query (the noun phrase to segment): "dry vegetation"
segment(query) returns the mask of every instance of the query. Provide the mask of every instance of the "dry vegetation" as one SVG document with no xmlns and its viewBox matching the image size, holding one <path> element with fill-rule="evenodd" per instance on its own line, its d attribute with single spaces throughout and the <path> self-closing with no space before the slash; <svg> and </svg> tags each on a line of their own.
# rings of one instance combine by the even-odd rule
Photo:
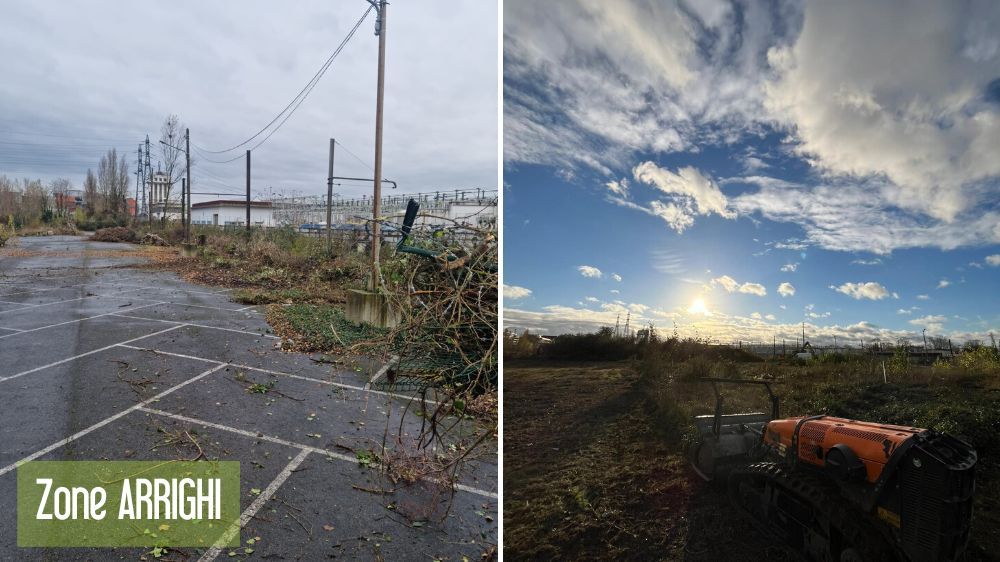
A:
<svg viewBox="0 0 1000 562">
<path fill-rule="evenodd" d="M 693 437 L 692 415 L 712 413 L 711 387 L 696 380 L 708 375 L 776 380 L 783 416 L 819 413 L 942 430 L 972 442 L 979 453 L 976 502 L 969 560 L 990 560 L 1000 551 L 1000 540 L 994 531 L 1000 522 L 996 506 L 1000 499 L 1000 373 L 996 350 L 972 351 L 953 362 L 924 367 L 889 361 L 884 380 L 881 359 L 842 356 L 812 361 L 750 361 L 738 356 L 719 357 L 717 349 L 704 347 L 697 353 L 698 342 L 677 342 L 633 351 L 632 359 L 612 362 L 524 359 L 505 362 L 505 392 L 519 398 L 505 402 L 505 540 L 511 560 L 546 558 L 560 559 L 781 560 L 788 556 L 761 539 L 745 521 L 732 514 L 722 493 L 698 480 L 682 457 L 686 446 Z M 767 411 L 766 394 L 724 388 L 727 412 Z"/>
</svg>

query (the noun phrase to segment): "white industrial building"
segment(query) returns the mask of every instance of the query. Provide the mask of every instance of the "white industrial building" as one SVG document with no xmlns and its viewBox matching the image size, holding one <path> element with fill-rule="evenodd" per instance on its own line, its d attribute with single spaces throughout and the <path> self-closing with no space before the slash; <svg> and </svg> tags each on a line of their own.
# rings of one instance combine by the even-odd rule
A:
<svg viewBox="0 0 1000 562">
<path fill-rule="evenodd" d="M 181 190 L 180 185 L 171 185 L 170 178 L 166 173 L 157 171 L 150 177 L 150 187 L 149 210 L 153 218 L 157 219 L 166 218 L 170 220 L 179 220 L 181 216 L 180 194 Z"/>
<path fill-rule="evenodd" d="M 216 200 L 191 204 L 191 225 L 225 226 L 230 225 L 246 225 L 246 212 L 247 202 L 243 200 Z M 268 201 L 250 201 L 251 222 L 253 226 L 262 227 L 271 227 L 275 226 L 273 214 L 272 203 Z"/>
</svg>

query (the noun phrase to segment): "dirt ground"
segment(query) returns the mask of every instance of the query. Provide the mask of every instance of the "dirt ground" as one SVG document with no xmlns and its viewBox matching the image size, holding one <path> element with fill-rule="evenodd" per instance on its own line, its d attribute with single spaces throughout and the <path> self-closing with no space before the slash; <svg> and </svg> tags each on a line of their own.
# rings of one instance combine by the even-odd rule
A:
<svg viewBox="0 0 1000 562">
<path fill-rule="evenodd" d="M 511 560 L 605 560 L 612 559 L 714 561 L 791 560 L 784 550 L 761 539 L 744 519 L 730 510 L 724 494 L 698 478 L 688 467 L 679 451 L 667 446 L 648 415 L 642 394 L 633 387 L 635 376 L 625 363 L 600 364 L 539 364 L 505 365 L 505 396 L 519 398 L 504 401 L 504 535 L 505 555 Z"/>
<path fill-rule="evenodd" d="M 504 445 L 504 553 L 511 560 L 605 560 L 609 559 L 706 561 L 711 560 L 795 560 L 794 556 L 760 536 L 742 516 L 733 513 L 722 490 L 697 478 L 684 459 L 678 429 L 659 427 L 640 384 L 629 363 L 506 362 L 505 366 Z M 996 560 L 996 493 L 991 448 L 981 447 L 972 538 L 967 560 Z M 847 410 L 877 408 L 874 403 L 892 404 L 900 397 L 931 400 L 937 408 L 963 400 L 976 410 L 992 398 L 974 387 L 948 389 L 962 397 L 949 399 L 918 388 L 890 388 L 868 390 L 842 406 Z M 789 405 L 794 409 L 801 398 L 790 396 Z M 796 415 L 800 412 L 786 410 L 781 415 Z"/>
</svg>

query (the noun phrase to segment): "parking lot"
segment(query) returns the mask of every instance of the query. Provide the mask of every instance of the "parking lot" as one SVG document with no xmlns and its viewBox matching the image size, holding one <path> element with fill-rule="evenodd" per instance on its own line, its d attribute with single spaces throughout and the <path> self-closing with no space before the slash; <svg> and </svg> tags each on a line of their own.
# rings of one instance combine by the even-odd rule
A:
<svg viewBox="0 0 1000 562">
<path fill-rule="evenodd" d="M 369 374 L 278 349 L 279 338 L 270 333 L 261 309 L 231 302 L 227 289 L 189 284 L 171 272 L 123 267 L 144 260 L 133 246 L 90 242 L 75 236 L 20 238 L 16 247 L 0 250 L 0 510 L 11 524 L 0 525 L 0 560 L 139 560 L 150 549 L 18 549 L 15 530 L 16 466 L 30 460 L 144 460 L 204 458 L 241 461 L 243 538 L 260 537 L 249 555 L 244 548 L 200 551 L 188 547 L 167 552 L 163 560 L 290 559 L 477 560 L 497 542 L 497 451 L 466 465 L 453 489 L 443 491 L 441 483 L 425 479 L 410 483 L 388 479 L 371 463 L 358 461 L 368 451 L 379 451 L 383 444 L 409 443 L 420 431 L 422 421 L 409 396 L 366 389 Z M 481 430 L 468 422 L 467 435 Z"/>
</svg>

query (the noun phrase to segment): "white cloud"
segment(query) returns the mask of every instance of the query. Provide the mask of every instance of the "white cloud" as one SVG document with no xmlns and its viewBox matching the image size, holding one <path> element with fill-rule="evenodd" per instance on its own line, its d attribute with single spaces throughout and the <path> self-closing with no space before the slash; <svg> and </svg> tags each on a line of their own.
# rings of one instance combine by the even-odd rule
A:
<svg viewBox="0 0 1000 562">
<path fill-rule="evenodd" d="M 795 287 L 790 283 L 786 282 L 782 282 L 778 288 L 778 293 L 783 297 L 789 297 L 794 295 L 796 291 Z"/>
<path fill-rule="evenodd" d="M 951 285 L 951 281 L 947 279 L 941 279 L 938 284 L 937 287 L 939 289 L 945 288 Z"/>
<path fill-rule="evenodd" d="M 751 318 L 757 319 L 759 320 L 763 318 L 761 314 L 758 312 L 754 312 L 750 314 Z"/>
<path fill-rule="evenodd" d="M 753 340 L 759 341 L 762 327 L 778 339 L 793 340 L 801 334 L 801 323 L 768 323 L 751 317 L 731 316 L 716 311 L 710 316 L 686 316 L 673 311 L 651 309 L 646 311 L 648 315 L 632 313 L 633 325 L 644 325 L 650 322 L 663 334 L 669 334 L 676 323 L 680 337 L 707 337 L 716 342 L 724 343 Z M 548 306 L 539 311 L 531 311 L 506 308 L 503 313 L 505 325 L 519 330 L 530 329 L 533 333 L 550 334 L 592 332 L 603 326 L 614 326 L 619 313 L 614 311 L 558 306 Z M 920 329 L 893 330 L 865 321 L 849 324 L 819 325 L 812 321 L 806 323 L 807 338 L 815 345 L 832 345 L 835 336 L 839 345 L 857 346 L 863 341 L 867 343 L 875 340 L 894 341 L 900 338 L 908 338 L 915 342 L 920 336 Z M 981 333 L 955 331 L 944 333 L 940 326 L 919 325 L 914 328 L 927 328 L 958 342 L 981 337 Z M 1000 332 L 1000 325 L 984 325 L 982 329 Z M 815 313 L 821 317 L 829 313 Z"/>
<path fill-rule="evenodd" d="M 613 289 L 609 291 L 611 294 L 620 294 L 620 290 L 616 289 Z"/>
<path fill-rule="evenodd" d="M 776 317 L 772 314 L 768 314 L 763 317 L 767 320 L 772 321 L 776 320 Z"/>
<path fill-rule="evenodd" d="M 642 314 L 649 310 L 649 307 L 643 304 L 637 303 L 632 303 L 628 305 L 629 310 L 637 314 Z"/>
<path fill-rule="evenodd" d="M 504 156 L 510 161 L 590 168 L 610 180 L 641 157 L 733 143 L 776 127 L 786 135 L 785 146 L 813 167 L 821 178 L 820 186 L 779 185 L 781 178 L 742 179 L 761 188 L 727 200 L 724 212 L 757 213 L 776 221 L 803 225 L 808 243 L 829 249 L 886 253 L 908 247 L 952 248 L 1000 242 L 1000 212 L 991 203 L 1000 171 L 994 148 L 1000 144 L 1000 105 L 987 89 L 1000 73 L 999 39 L 1000 11 L 993 2 L 881 1 L 743 3 L 738 11 L 726 3 L 664 1 L 616 3 L 570 0 L 559 2 L 504 3 Z M 690 227 L 706 198 L 687 206 L 675 200 L 635 207 L 660 217 L 678 232 Z M 752 153 L 736 155 L 749 170 L 760 168 Z"/>
<path fill-rule="evenodd" d="M 504 284 L 503 287 L 503 295 L 505 299 L 517 300 L 525 298 L 532 294 L 531 290 L 523 287 Z"/>
<path fill-rule="evenodd" d="M 930 299 L 929 295 L 924 294 L 920 294 L 915 297 L 919 300 L 930 300 Z"/>
<path fill-rule="evenodd" d="M 577 268 L 581 275 L 585 277 L 592 278 L 601 278 L 603 274 L 602 274 L 601 270 L 595 267 L 587 265 L 582 265 Z"/>
<path fill-rule="evenodd" d="M 593 303 L 597 303 L 601 301 L 595 297 L 591 296 L 589 296 L 584 298 L 585 301 Z"/>
<path fill-rule="evenodd" d="M 688 210 L 673 203 L 664 203 L 660 201 L 651 201 L 648 212 L 663 219 L 671 228 L 680 234 L 694 223 L 694 217 Z"/>
<path fill-rule="evenodd" d="M 860 259 L 856 259 L 851 262 L 852 264 L 873 266 L 882 264 L 882 258 L 875 258 L 870 260 Z"/>
<path fill-rule="evenodd" d="M 784 265 L 780 268 L 780 271 L 785 272 L 795 272 L 796 270 L 799 265 L 798 261 L 793 263 L 789 263 Z"/>
<path fill-rule="evenodd" d="M 748 283 L 750 282 L 742 284 L 739 288 L 739 292 L 749 294 L 760 296 L 766 296 L 766 289 L 763 285 L 755 283 Z"/>
<path fill-rule="evenodd" d="M 699 215 L 717 214 L 726 218 L 734 218 L 735 214 L 727 208 L 727 200 L 716 183 L 693 167 L 681 167 L 676 173 L 661 167 L 650 161 L 646 161 L 633 168 L 633 175 L 636 180 L 654 186 L 664 193 L 673 196 L 675 200 L 683 201 L 688 208 L 693 208 Z"/>
<path fill-rule="evenodd" d="M 1000 266 L 1000 254 L 994 254 L 986 257 L 985 260 L 988 265 L 996 267 Z"/>
<path fill-rule="evenodd" d="M 915 326 L 922 326 L 934 330 L 940 330 L 943 324 L 948 320 L 946 316 L 938 315 L 928 315 L 923 317 L 911 319 L 908 323 Z"/>
<path fill-rule="evenodd" d="M 831 285 L 830 288 L 858 300 L 862 299 L 879 300 L 889 297 L 890 293 L 885 287 L 880 284 L 875 282 L 853 283 L 848 282 L 836 287 Z"/>
<path fill-rule="evenodd" d="M 611 276 L 612 279 L 617 282 L 621 282 L 623 280 L 621 276 L 619 274 L 615 273 L 614 272 Z"/>
<path fill-rule="evenodd" d="M 628 178 L 623 178 L 620 180 L 611 180 L 604 185 L 614 194 L 620 197 L 626 197 L 628 193 Z"/>
<path fill-rule="evenodd" d="M 713 287 L 717 285 L 721 285 L 727 292 L 731 293 L 736 291 L 739 286 L 739 284 L 736 280 L 731 277 L 727 275 L 723 275 L 723 276 L 712 279 L 710 283 Z"/>
<path fill-rule="evenodd" d="M 710 286 L 714 287 L 719 286 L 723 287 L 729 293 L 737 292 L 762 296 L 766 296 L 766 288 L 762 285 L 756 283 L 746 282 L 741 284 L 730 276 L 725 275 L 710 280 Z"/>
<path fill-rule="evenodd" d="M 979 37 L 996 38 L 995 33 L 981 30 L 971 42 L 968 35 L 973 27 L 1000 28 L 1000 11 L 991 3 L 961 5 L 925 0 L 916 3 L 904 0 L 873 3 L 862 0 L 806 3 L 803 29 L 793 46 L 771 50 L 768 57 L 778 74 L 766 87 L 767 103 L 772 115 L 794 130 L 798 143 L 796 150 L 828 173 L 855 176 L 879 176 L 889 179 L 880 191 L 881 198 L 894 205 L 949 223 L 987 194 L 975 184 L 1000 174 L 1000 159 L 995 158 L 995 148 L 1000 142 L 997 107 L 983 100 L 985 88 L 1000 72 L 1000 57 L 968 57 L 961 47 L 981 55 L 990 50 L 972 47 L 983 44 Z M 899 17 L 906 13 L 920 13 L 920 18 Z"/>
</svg>

